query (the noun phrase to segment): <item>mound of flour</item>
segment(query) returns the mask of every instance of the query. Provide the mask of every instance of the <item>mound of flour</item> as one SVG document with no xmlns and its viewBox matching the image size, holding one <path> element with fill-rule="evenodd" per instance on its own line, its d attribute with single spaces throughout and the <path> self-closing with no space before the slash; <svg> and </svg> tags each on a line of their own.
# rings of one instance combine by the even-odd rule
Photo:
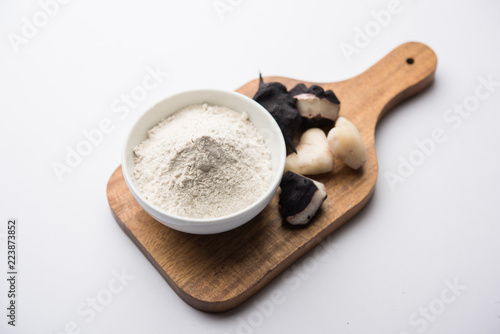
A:
<svg viewBox="0 0 500 334">
<path fill-rule="evenodd" d="M 271 156 L 262 136 L 248 119 L 248 115 L 234 111 L 225 107 L 202 104 L 187 107 L 164 119 L 148 132 L 148 138 L 135 148 L 135 167 L 134 174 L 143 195 L 154 204 L 172 214 L 192 218 L 214 218 L 230 214 L 245 208 L 254 202 L 268 189 L 272 173 Z"/>
</svg>

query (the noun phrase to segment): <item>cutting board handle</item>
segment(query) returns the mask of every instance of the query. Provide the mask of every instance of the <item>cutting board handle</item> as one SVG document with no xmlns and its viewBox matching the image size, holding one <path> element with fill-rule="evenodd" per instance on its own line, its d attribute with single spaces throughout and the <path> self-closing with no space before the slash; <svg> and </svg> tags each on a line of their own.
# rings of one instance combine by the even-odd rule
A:
<svg viewBox="0 0 500 334">
<path fill-rule="evenodd" d="M 346 99 L 350 104 L 341 104 L 340 115 L 347 117 L 355 122 L 359 121 L 369 124 L 374 129 L 379 119 L 389 110 L 402 101 L 420 92 L 432 82 L 437 64 L 437 57 L 433 50 L 424 44 L 416 42 L 408 42 L 397 47 L 369 69 L 359 75 L 344 81 L 328 84 L 338 96 L 341 102 Z M 368 104 L 372 113 L 359 114 L 360 109 L 365 109 Z M 358 120 L 359 116 L 365 118 Z"/>
</svg>

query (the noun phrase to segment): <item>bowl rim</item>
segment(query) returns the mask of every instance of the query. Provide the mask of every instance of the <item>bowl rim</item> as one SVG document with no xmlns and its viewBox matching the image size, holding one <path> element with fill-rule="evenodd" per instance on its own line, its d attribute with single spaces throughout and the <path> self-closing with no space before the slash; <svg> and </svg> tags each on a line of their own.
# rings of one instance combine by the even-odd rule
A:
<svg viewBox="0 0 500 334">
<path fill-rule="evenodd" d="M 245 95 L 238 92 L 223 89 L 205 88 L 187 90 L 169 95 L 150 106 L 137 118 L 126 135 L 126 139 L 122 149 L 122 155 L 121 159 L 124 178 L 128 187 L 132 194 L 141 206 L 145 205 L 157 215 L 161 215 L 170 218 L 167 226 L 171 225 L 178 226 L 213 226 L 228 222 L 244 214 L 253 210 L 262 204 L 267 198 L 271 199 L 276 191 L 282 178 L 282 172 L 285 168 L 286 152 L 286 145 L 280 128 L 276 121 L 268 111 L 264 107 L 254 100 Z M 206 93 L 228 94 L 244 100 L 253 105 L 266 118 L 269 125 L 274 128 L 273 133 L 280 135 L 274 136 L 272 140 L 279 140 L 279 147 L 278 168 L 281 172 L 272 171 L 272 178 L 266 191 L 256 200 L 248 206 L 240 210 L 225 216 L 210 218 L 191 218 L 169 213 L 155 205 L 144 197 L 141 191 L 130 178 L 134 177 L 133 170 L 129 170 L 127 162 L 129 155 L 134 153 L 129 149 L 132 136 L 141 122 L 154 108 L 168 100 L 179 98 L 183 95 L 196 94 L 200 94 L 201 92 Z M 172 115 L 182 108 L 182 107 L 170 114 L 159 119 L 158 122 Z M 185 107 L 198 103 L 194 102 L 183 106 Z M 244 224 L 249 221 L 246 221 L 234 227 L 235 228 Z M 260 129 L 250 120 L 257 130 Z M 267 148 L 271 151 L 268 144 L 266 143 Z M 242 111 L 235 110 L 241 113 Z"/>
</svg>

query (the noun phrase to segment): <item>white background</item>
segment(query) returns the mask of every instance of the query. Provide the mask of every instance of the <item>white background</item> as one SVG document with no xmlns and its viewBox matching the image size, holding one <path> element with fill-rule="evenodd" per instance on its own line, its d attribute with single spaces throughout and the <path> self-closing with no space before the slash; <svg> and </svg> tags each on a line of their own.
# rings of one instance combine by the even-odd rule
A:
<svg viewBox="0 0 500 334">
<path fill-rule="evenodd" d="M 389 1 L 306 1 L 222 0 L 214 4 L 230 4 L 219 14 L 212 1 L 72 1 L 59 7 L 43 26 L 19 44 L 11 42 L 14 35 L 21 36 L 25 18 L 32 22 L 42 9 L 38 1 L 2 1 L 0 7 L 0 273 L 0 333 L 412 333 L 500 333 L 500 232 L 499 123 L 500 86 L 492 87 L 489 93 L 461 123 L 444 120 L 453 104 L 473 103 L 475 91 L 482 78 L 500 82 L 499 1 L 461 1 L 401 0 L 400 9 L 380 31 L 373 30 L 370 42 L 348 58 L 341 50 L 341 45 L 354 44 L 357 29 L 373 26 L 373 13 L 387 8 Z M 439 58 L 435 83 L 423 93 L 396 108 L 380 122 L 375 139 L 380 170 L 375 194 L 365 209 L 324 243 L 239 308 L 222 314 L 207 314 L 190 307 L 179 298 L 114 221 L 106 200 L 106 183 L 120 161 L 120 151 L 127 131 L 144 110 L 165 96 L 186 89 L 210 87 L 234 90 L 261 73 L 321 82 L 340 81 L 362 72 L 398 45 L 408 41 L 419 41 L 431 46 Z M 19 219 L 17 327 L 7 326 L 6 239 L 7 218 Z M 84 138 L 83 131 L 97 128 L 102 119 L 110 119 L 115 126 L 80 164 L 58 179 L 51 165 L 65 162 L 68 147 L 73 150 Z M 112 104 L 141 84 L 149 68 L 169 73 L 127 116 L 113 112 Z M 428 139 L 437 127 L 443 130 L 447 140 L 436 145 L 422 163 L 391 187 L 385 176 L 389 172 L 397 174 L 401 159 L 419 156 L 417 142 Z M 131 279 L 94 315 L 87 304 L 92 298 L 110 296 L 108 284 L 123 270 Z M 283 294 L 278 303 L 272 299 L 275 294 Z M 459 285 L 454 293 L 448 285 Z"/>
</svg>

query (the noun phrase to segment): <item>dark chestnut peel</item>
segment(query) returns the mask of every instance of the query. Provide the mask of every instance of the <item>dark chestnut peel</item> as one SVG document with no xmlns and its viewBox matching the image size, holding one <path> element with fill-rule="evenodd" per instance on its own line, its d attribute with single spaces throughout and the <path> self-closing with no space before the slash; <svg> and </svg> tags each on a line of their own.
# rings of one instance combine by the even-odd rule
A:
<svg viewBox="0 0 500 334">
<path fill-rule="evenodd" d="M 288 93 L 287 89 L 283 84 L 276 82 L 264 83 L 262 76 L 260 74 L 260 80 L 259 87 L 253 99 L 262 105 L 274 118 L 282 131 L 287 146 L 294 152 L 296 151 L 293 141 L 294 135 L 299 128 L 301 123 L 301 117 L 296 107 L 296 100 Z"/>
<path fill-rule="evenodd" d="M 337 119 L 340 107 L 340 102 L 332 90 L 323 91 L 325 90 L 316 84 L 308 88 L 302 82 L 290 90 L 289 94 L 297 100 L 296 107 L 302 117 L 316 125 L 320 125 L 324 123 L 332 124 Z"/>
<path fill-rule="evenodd" d="M 302 225 L 306 224 L 312 219 L 327 197 L 326 190 L 324 184 L 313 180 L 292 172 L 288 171 L 284 175 L 280 184 L 281 191 L 280 195 L 279 204 L 281 208 L 281 213 L 285 221 L 293 225 Z"/>
</svg>

